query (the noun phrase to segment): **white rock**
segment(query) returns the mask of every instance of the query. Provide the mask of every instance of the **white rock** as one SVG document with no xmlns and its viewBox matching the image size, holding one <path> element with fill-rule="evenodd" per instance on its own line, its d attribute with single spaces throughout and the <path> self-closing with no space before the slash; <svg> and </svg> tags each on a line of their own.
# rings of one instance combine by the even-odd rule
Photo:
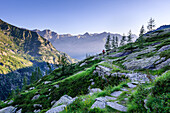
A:
<svg viewBox="0 0 170 113">
<path fill-rule="evenodd" d="M 62 96 L 56 103 L 55 101 L 55 103 L 52 107 L 58 106 L 59 104 L 63 104 L 68 105 L 72 103 L 75 99 L 74 99 L 71 97 L 67 95 Z"/>
<path fill-rule="evenodd" d="M 132 84 L 133 83 L 127 83 L 128 87 L 131 88 L 135 88 L 137 86 Z"/>
<path fill-rule="evenodd" d="M 119 95 L 123 92 L 121 91 L 116 91 L 112 93 L 111 92 L 111 96 L 115 96 L 116 97 L 121 96 Z"/>
<path fill-rule="evenodd" d="M 9 104 L 13 103 L 13 100 L 11 100 L 7 103 Z"/>
<path fill-rule="evenodd" d="M 159 52 L 166 51 L 164 50 L 169 50 L 170 49 L 170 45 L 167 45 L 162 47 L 157 51 Z"/>
<path fill-rule="evenodd" d="M 101 101 L 96 101 L 91 107 L 92 109 L 96 107 L 97 108 L 98 107 L 102 109 L 106 108 L 105 107 L 105 102 Z"/>
<path fill-rule="evenodd" d="M 52 81 L 45 81 L 44 84 L 47 84 L 51 82 Z"/>
<path fill-rule="evenodd" d="M 16 113 L 22 113 L 22 109 L 23 108 L 19 109 Z"/>
<path fill-rule="evenodd" d="M 35 104 L 32 106 L 37 107 L 41 107 L 43 106 L 39 104 Z"/>
<path fill-rule="evenodd" d="M 117 110 L 120 111 L 126 112 L 127 111 L 127 107 L 126 107 L 115 102 L 107 102 L 106 104 L 112 108 Z"/>
<path fill-rule="evenodd" d="M 10 106 L 8 107 L 6 107 L 2 109 L 0 109 L 0 113 L 13 113 L 13 109 L 16 107 Z"/>
<path fill-rule="evenodd" d="M 39 109 L 38 110 L 34 110 L 34 113 L 38 113 L 42 110 Z"/>
<path fill-rule="evenodd" d="M 36 95 L 31 99 L 34 100 L 35 100 L 39 98 L 40 97 L 39 93 L 38 95 Z"/>
<path fill-rule="evenodd" d="M 95 83 L 96 82 L 92 82 L 91 85 L 94 85 Z"/>
<path fill-rule="evenodd" d="M 59 88 L 59 85 L 54 85 L 54 87 Z"/>
<path fill-rule="evenodd" d="M 58 113 L 62 111 L 63 111 L 66 106 L 67 105 L 61 105 L 56 107 L 55 107 L 48 110 L 46 113 Z"/>
<path fill-rule="evenodd" d="M 93 93 L 99 92 L 103 91 L 99 88 L 92 88 L 91 90 L 90 88 L 90 93 Z"/>
<path fill-rule="evenodd" d="M 31 87 L 31 88 L 28 89 L 31 90 L 35 89 L 35 87 Z"/>
<path fill-rule="evenodd" d="M 127 91 L 129 90 L 125 88 L 121 88 L 122 91 Z"/>
</svg>

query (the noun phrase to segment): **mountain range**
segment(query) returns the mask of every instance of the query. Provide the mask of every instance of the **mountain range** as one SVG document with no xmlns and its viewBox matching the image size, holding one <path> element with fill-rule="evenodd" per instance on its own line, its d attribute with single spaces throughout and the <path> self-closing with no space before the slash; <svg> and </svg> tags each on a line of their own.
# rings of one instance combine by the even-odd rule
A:
<svg viewBox="0 0 170 113">
<path fill-rule="evenodd" d="M 94 55 L 99 53 L 104 49 L 105 41 L 108 35 L 110 35 L 111 39 L 111 41 L 113 36 L 117 36 L 120 43 L 120 41 L 122 37 L 120 34 L 115 34 L 107 32 L 99 33 L 95 33 L 91 34 L 87 32 L 85 34 L 81 35 L 62 34 L 61 35 L 48 29 L 41 31 L 37 29 L 36 29 L 32 31 L 34 31 L 38 33 L 41 36 L 48 40 L 53 44 L 55 48 L 68 54 L 72 57 L 80 60 L 84 59 L 86 57 L 86 53 L 88 55 Z M 137 38 L 137 36 L 133 34 L 133 40 L 134 42 Z"/>
<path fill-rule="evenodd" d="M 66 54 L 57 50 L 53 46 L 47 39 L 45 39 L 35 32 L 17 27 L 9 24 L 1 20 L 0 21 L 0 92 L 4 93 L 0 93 L 0 97 L 5 98 L 10 91 L 18 86 L 21 87 L 23 81 L 23 77 L 26 76 L 29 81 L 33 70 L 37 67 L 39 67 L 43 74 L 45 74 L 45 71 L 49 69 L 48 68 L 47 63 L 48 63 L 53 67 L 57 64 L 61 63 L 60 62 L 60 58 L 64 55 L 65 55 L 67 59 L 66 59 L 68 63 L 74 63 L 77 61 Z"/>
</svg>

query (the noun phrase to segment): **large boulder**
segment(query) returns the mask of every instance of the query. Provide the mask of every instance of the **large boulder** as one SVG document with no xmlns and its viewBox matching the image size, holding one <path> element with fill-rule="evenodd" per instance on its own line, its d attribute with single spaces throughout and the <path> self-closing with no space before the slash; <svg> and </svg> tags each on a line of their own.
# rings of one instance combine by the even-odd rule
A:
<svg viewBox="0 0 170 113">
<path fill-rule="evenodd" d="M 131 61 L 127 61 L 122 64 L 127 68 L 125 69 L 133 70 L 140 69 L 144 69 L 152 67 L 152 66 L 156 60 L 157 62 L 157 60 L 161 58 L 158 56 L 152 56 L 154 57 L 145 58 L 137 60 L 135 59 Z"/>
<path fill-rule="evenodd" d="M 106 108 L 105 107 L 105 102 L 103 101 L 96 101 L 91 107 L 92 109 L 96 107 L 97 108 L 98 107 L 102 109 Z"/>
<path fill-rule="evenodd" d="M 66 106 L 67 105 L 61 105 L 56 107 L 55 107 L 48 110 L 46 113 L 58 113 L 62 111 L 63 111 Z"/>
<path fill-rule="evenodd" d="M 55 101 L 55 104 L 51 107 L 54 107 L 62 104 L 67 105 L 72 104 L 70 103 L 74 102 L 77 97 L 73 98 L 67 95 L 62 96 L 56 103 Z"/>
<path fill-rule="evenodd" d="M 12 106 L 8 106 L 10 107 L 6 107 L 2 109 L 0 109 L 0 113 L 13 113 L 13 110 L 16 108 Z"/>
</svg>

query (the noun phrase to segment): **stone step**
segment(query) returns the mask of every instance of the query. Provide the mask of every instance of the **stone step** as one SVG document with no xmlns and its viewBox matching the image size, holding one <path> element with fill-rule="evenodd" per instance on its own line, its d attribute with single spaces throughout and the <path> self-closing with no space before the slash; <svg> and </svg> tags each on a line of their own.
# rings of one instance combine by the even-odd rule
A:
<svg viewBox="0 0 170 113">
<path fill-rule="evenodd" d="M 116 91 L 112 93 L 111 92 L 111 96 L 117 97 L 121 95 L 120 94 L 123 92 L 121 91 Z"/>
<path fill-rule="evenodd" d="M 124 106 L 115 102 L 107 102 L 106 105 L 110 106 L 110 107 L 119 111 L 126 112 L 127 111 L 127 107 Z"/>
</svg>

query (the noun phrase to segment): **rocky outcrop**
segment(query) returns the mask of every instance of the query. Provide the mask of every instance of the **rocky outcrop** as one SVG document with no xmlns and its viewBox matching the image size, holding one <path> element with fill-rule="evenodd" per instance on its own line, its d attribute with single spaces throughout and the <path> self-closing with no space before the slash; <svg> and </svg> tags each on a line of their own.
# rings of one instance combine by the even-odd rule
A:
<svg viewBox="0 0 170 113">
<path fill-rule="evenodd" d="M 12 106 L 8 106 L 10 107 L 6 107 L 2 109 L 0 109 L 0 113 L 13 113 L 13 110 L 16 108 Z"/>
<path fill-rule="evenodd" d="M 142 51 L 133 53 L 129 55 L 128 54 L 128 58 L 127 56 L 125 60 L 130 60 L 137 57 L 139 55 L 148 53 L 153 51 L 157 48 L 155 48 L 151 46 L 146 49 Z"/>
<path fill-rule="evenodd" d="M 162 47 L 157 51 L 159 52 L 166 51 L 164 50 L 169 50 L 170 49 L 170 45 L 167 45 Z"/>
<path fill-rule="evenodd" d="M 158 70 L 166 66 L 170 66 L 170 58 L 160 64 L 156 66 L 156 70 Z"/>
<path fill-rule="evenodd" d="M 127 68 L 125 69 L 132 70 L 143 69 L 147 69 L 151 68 L 155 61 L 156 61 L 161 58 L 158 56 L 152 56 L 154 57 L 145 58 L 137 60 L 135 59 L 131 61 L 127 61 L 122 64 Z"/>
</svg>

